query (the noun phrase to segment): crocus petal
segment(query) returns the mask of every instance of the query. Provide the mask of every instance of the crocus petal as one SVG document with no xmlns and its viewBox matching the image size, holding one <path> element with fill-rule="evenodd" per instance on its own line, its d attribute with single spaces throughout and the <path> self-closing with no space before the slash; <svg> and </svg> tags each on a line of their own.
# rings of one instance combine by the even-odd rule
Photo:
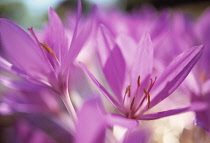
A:
<svg viewBox="0 0 210 143">
<path fill-rule="evenodd" d="M 122 91 L 121 93 L 123 87 L 125 70 L 125 63 L 120 50 L 118 47 L 116 47 L 110 52 L 110 56 L 109 56 L 105 65 L 103 68 L 103 71 L 105 75 L 106 79 L 108 82 L 111 88 L 120 102 L 124 98 L 120 95 L 122 95 Z"/>
<path fill-rule="evenodd" d="M 112 90 L 115 94 L 119 101 L 122 101 L 123 97 L 121 96 L 124 82 L 125 72 L 125 62 L 120 49 L 114 42 L 113 38 L 109 34 L 106 28 L 104 27 L 102 28 L 101 26 L 101 32 L 104 42 L 105 45 L 98 47 L 99 52 L 100 52 L 100 56 L 104 56 L 102 55 L 105 54 L 99 51 L 102 49 L 102 51 L 106 51 L 108 52 L 107 54 L 106 61 L 104 65 L 101 63 L 105 77 L 109 84 Z"/>
<path fill-rule="evenodd" d="M 82 5 L 81 0 L 78 0 L 78 4 L 77 9 L 78 10 L 77 12 L 78 20 L 81 16 L 82 12 Z"/>
<path fill-rule="evenodd" d="M 121 108 L 121 107 L 118 103 L 108 92 L 97 80 L 90 72 L 85 66 L 85 65 L 80 62 L 79 63 L 80 65 L 82 69 L 83 69 L 93 82 L 101 91 L 113 105 L 121 111 L 123 111 Z"/>
<path fill-rule="evenodd" d="M 124 140 L 123 139 L 122 143 L 149 143 L 149 140 L 150 134 L 148 129 L 144 128 L 137 127 L 137 128 L 130 129 L 126 132 Z"/>
<path fill-rule="evenodd" d="M 151 100 L 150 107 L 151 108 L 163 100 L 171 94 L 182 82 L 186 77 L 202 54 L 203 48 L 202 44 L 201 46 L 191 48 L 188 50 L 179 55 L 167 68 L 156 83 L 155 84 L 154 90 L 151 94 L 151 96 L 154 98 Z"/>
<path fill-rule="evenodd" d="M 87 23 L 82 29 L 80 24 L 79 26 L 79 22 L 81 17 L 82 11 L 82 7 L 81 0 L 78 0 L 78 11 L 77 16 L 76 23 L 73 34 L 69 50 L 66 61 L 68 63 L 70 61 L 74 61 L 78 54 L 88 38 L 91 32 L 92 27 L 91 23 Z M 84 26 L 84 23 L 83 24 Z"/>
<path fill-rule="evenodd" d="M 131 78 L 134 79 L 135 79 L 135 83 L 137 78 L 140 74 L 141 77 L 141 80 L 144 81 L 144 78 L 151 74 L 153 66 L 153 48 L 151 40 L 149 34 L 144 34 L 141 39 L 137 49 L 138 49 L 133 57 L 133 64 L 131 74 L 132 76 L 136 76 Z"/>
<path fill-rule="evenodd" d="M 127 128 L 133 128 L 139 125 L 138 121 L 134 119 L 129 119 L 121 115 L 117 114 L 107 114 L 105 117 L 105 119 L 108 125 L 111 126 L 117 125 L 120 126 Z"/>
<path fill-rule="evenodd" d="M 99 58 L 101 66 L 102 67 L 104 67 L 106 63 L 107 59 L 109 56 L 110 50 L 112 50 L 114 44 L 113 35 L 110 34 L 110 30 L 109 32 L 104 25 L 99 25 L 99 30 L 97 32 L 97 45 L 101 45 L 97 48 L 97 51 Z"/>
<path fill-rule="evenodd" d="M 147 80 L 152 71 L 153 65 L 153 48 L 151 40 L 149 34 L 144 34 L 146 35 L 143 35 L 138 46 L 138 49 L 133 57 L 133 61 L 131 69 L 131 94 L 134 95 L 135 93 L 135 89 L 137 88 L 137 84 L 136 82 L 139 75 L 141 78 L 141 82 Z"/>
<path fill-rule="evenodd" d="M 86 23 L 86 25 L 85 23 L 81 29 L 81 26 L 79 30 L 78 28 L 79 32 L 78 30 L 79 35 L 78 33 L 76 40 L 75 38 L 74 42 L 72 38 L 72 40 L 70 48 L 68 53 L 69 61 L 66 62 L 73 61 L 74 61 L 77 56 L 84 45 L 89 37 L 91 32 L 92 27 L 91 23 Z"/>
<path fill-rule="evenodd" d="M 139 117 L 137 117 L 137 119 L 142 120 L 153 120 L 165 117 L 174 115 L 186 112 L 191 110 L 191 107 L 189 106 L 187 107 L 181 108 L 169 110 L 155 113 L 147 114 L 143 115 Z"/>
<path fill-rule="evenodd" d="M 77 37 L 78 27 L 79 21 L 81 16 L 82 10 L 81 0 L 78 0 L 78 6 L 77 17 L 75 26 L 73 34 L 71 43 L 70 48 L 71 48 L 73 44 Z"/>
<path fill-rule="evenodd" d="M 11 21 L 3 18 L 1 18 L 0 21 L 0 26 L 1 36 L 0 34 L 1 44 L 4 49 L 3 49 L 11 62 L 13 64 L 17 67 L 29 73 L 35 77 L 43 77 L 47 75 L 50 71 L 50 69 L 48 65 L 45 61 L 43 56 L 42 55 L 40 50 L 36 45 L 29 35 L 23 30 L 21 28 Z"/>
<path fill-rule="evenodd" d="M 125 60 L 126 64 L 127 67 L 125 68 L 131 69 L 131 67 L 133 63 L 134 56 L 136 53 L 137 48 L 137 44 L 132 37 L 129 36 L 124 34 L 119 34 L 116 39 L 116 42 L 118 46 L 122 49 L 121 51 Z"/>
<path fill-rule="evenodd" d="M 16 80 L 8 77 L 2 76 L 0 74 L 0 82 L 7 87 L 13 89 L 20 90 L 29 91 L 34 92 L 32 91 L 36 91 L 42 86 L 36 85 L 38 84 L 33 84 L 27 80 L 23 80 L 19 81 L 21 80 Z"/>
<path fill-rule="evenodd" d="M 64 27 L 61 20 L 57 14 L 53 9 L 51 6 L 48 13 L 50 22 L 49 29 L 47 31 L 45 39 L 47 41 L 45 41 L 54 52 L 60 62 L 61 61 L 64 59 L 61 59 L 63 56 L 67 54 L 68 48 L 68 41 L 66 36 L 65 33 Z"/>
<path fill-rule="evenodd" d="M 28 77 L 27 73 L 26 73 L 22 70 L 16 67 L 12 64 L 0 56 L 0 67 L 7 71 L 12 73 L 16 75 L 19 75 L 23 77 Z"/>
<path fill-rule="evenodd" d="M 81 109 L 78 113 L 78 121 L 76 125 L 76 134 L 75 143 L 82 143 L 84 142 L 89 143 L 93 143 L 104 142 L 105 136 L 106 126 L 102 112 L 100 112 L 100 108 L 99 108 L 97 103 L 97 99 L 90 99 L 90 100 L 85 102 Z"/>
</svg>

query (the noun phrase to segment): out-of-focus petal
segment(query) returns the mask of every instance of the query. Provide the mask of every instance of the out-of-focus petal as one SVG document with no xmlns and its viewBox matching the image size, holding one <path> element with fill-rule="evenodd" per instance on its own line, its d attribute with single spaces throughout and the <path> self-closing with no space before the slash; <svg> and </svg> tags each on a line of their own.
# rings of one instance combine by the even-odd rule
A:
<svg viewBox="0 0 210 143">
<path fill-rule="evenodd" d="M 206 81 L 202 86 L 202 91 L 204 95 L 210 93 L 210 87 L 209 89 L 210 85 L 210 79 Z M 210 71 L 209 70 L 209 72 L 210 72 Z"/>
<path fill-rule="evenodd" d="M 197 33 L 196 37 L 197 35 L 200 41 L 201 39 L 202 44 L 206 45 L 205 46 L 205 48 L 202 56 L 200 60 L 199 59 L 200 65 L 199 65 L 200 67 L 205 73 L 207 78 L 210 78 L 210 66 L 206 66 L 209 65 L 210 65 L 209 54 L 210 56 L 210 42 L 209 38 L 210 34 L 210 18 L 209 20 L 210 14 L 210 9 L 206 10 L 198 20 L 198 22 L 196 26 Z"/>
<path fill-rule="evenodd" d="M 50 138 L 57 143 L 57 142 L 68 143 L 73 141 L 73 136 L 71 131 L 68 125 L 65 124 L 53 116 L 46 115 L 40 114 L 33 114 L 29 113 L 31 114 L 18 114 L 19 116 L 18 120 L 22 120 L 29 125 L 30 129 L 26 131 L 32 132 L 32 133 L 37 131 L 41 131 L 42 133 L 46 135 Z M 22 134 L 21 130 L 19 133 Z M 26 137 L 29 137 L 27 134 Z M 27 142 L 26 140 L 25 142 Z M 23 134 L 24 136 L 24 133 Z"/>
<path fill-rule="evenodd" d="M 78 121 L 76 125 L 76 132 L 75 139 L 75 143 L 84 143 L 82 142 L 89 143 L 96 143 L 101 142 L 101 143 L 105 142 L 105 138 L 106 126 L 103 114 L 100 111 L 100 107 L 98 107 L 96 99 L 92 99 L 84 103 L 81 109 L 78 113 Z"/>
<path fill-rule="evenodd" d="M 41 130 L 36 129 L 28 123 L 25 121 L 18 121 L 16 124 L 16 135 L 18 136 L 18 140 L 20 140 L 20 142 L 35 143 L 39 142 L 40 143 L 56 143 L 56 141 L 54 140 L 49 136 Z"/>
<path fill-rule="evenodd" d="M 195 122 L 194 120 L 195 125 L 199 126 L 205 129 L 206 131 L 210 132 L 210 104 L 209 106 L 210 100 L 210 95 L 209 93 L 203 96 L 193 96 L 192 99 L 193 102 L 199 102 L 199 101 L 203 103 L 206 103 L 207 106 L 206 107 L 204 110 L 201 110 L 195 111 Z M 200 106 L 199 104 L 198 106 Z"/>
<path fill-rule="evenodd" d="M 150 134 L 148 129 L 140 127 L 135 127 L 137 128 L 130 129 L 126 132 L 124 140 L 123 139 L 122 143 L 149 143 L 149 140 Z"/>
</svg>

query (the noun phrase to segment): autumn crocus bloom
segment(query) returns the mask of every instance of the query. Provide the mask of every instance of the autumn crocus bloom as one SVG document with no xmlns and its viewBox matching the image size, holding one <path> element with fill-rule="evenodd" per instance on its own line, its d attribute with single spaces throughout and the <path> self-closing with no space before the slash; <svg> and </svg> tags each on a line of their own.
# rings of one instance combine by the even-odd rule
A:
<svg viewBox="0 0 210 143">
<path fill-rule="evenodd" d="M 79 21 L 81 14 L 81 1 L 78 1 L 78 16 L 76 22 L 75 28 L 71 40 L 67 39 L 67 37 L 62 23 L 59 17 L 50 6 L 49 13 L 50 24 L 47 30 L 49 30 L 44 40 L 45 41 L 40 41 L 36 36 L 32 28 L 27 29 L 32 33 L 32 37 L 27 34 L 24 30 L 10 20 L 2 18 L 0 19 L 1 43 L 0 43 L 4 54 L 0 56 L 0 67 L 27 79 L 34 82 L 45 86 L 51 89 L 61 97 L 68 108 L 70 113 L 74 119 L 76 115 L 71 102 L 69 98 L 69 79 L 71 75 L 71 69 L 74 61 L 87 38 L 90 28 L 84 28 L 87 30 L 81 30 L 78 26 Z"/>
<path fill-rule="evenodd" d="M 160 118 L 184 112 L 191 110 L 191 106 L 154 113 L 145 113 L 166 98 L 179 86 L 188 74 L 201 55 L 203 50 L 203 46 L 194 47 L 184 52 L 174 59 L 170 64 L 159 77 L 152 75 L 153 69 L 153 48 L 152 43 L 148 34 L 145 34 L 137 45 L 132 38 L 125 35 L 119 35 L 115 41 L 106 29 L 103 26 L 101 29 L 101 37 L 99 37 L 99 53 L 101 65 L 104 74 L 109 85 L 113 92 L 114 96 L 109 93 L 97 80 L 88 70 L 81 62 L 81 66 L 84 70 L 89 76 L 95 84 L 109 100 L 113 105 L 121 111 L 126 118 L 141 120 L 151 120 Z"/>
</svg>

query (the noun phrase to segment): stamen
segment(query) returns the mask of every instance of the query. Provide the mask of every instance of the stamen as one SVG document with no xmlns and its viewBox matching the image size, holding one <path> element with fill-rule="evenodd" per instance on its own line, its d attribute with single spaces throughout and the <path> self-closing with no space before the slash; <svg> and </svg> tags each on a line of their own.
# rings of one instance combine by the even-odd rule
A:
<svg viewBox="0 0 210 143">
<path fill-rule="evenodd" d="M 140 108 L 143 104 L 146 99 L 147 99 L 147 106 L 149 110 L 151 101 L 149 100 L 151 100 L 150 97 L 150 92 L 154 85 L 156 81 L 157 77 L 155 77 L 154 82 L 151 78 L 150 80 L 150 84 L 148 88 L 148 90 L 144 88 L 143 91 L 145 95 L 143 97 L 139 103 L 136 109 L 137 110 L 133 112 L 137 113 L 138 112 Z"/>
<path fill-rule="evenodd" d="M 143 89 L 145 94 L 146 96 L 147 94 L 147 93 L 146 89 Z"/>
<path fill-rule="evenodd" d="M 40 45 L 49 53 L 53 55 L 53 56 L 56 60 L 57 61 L 58 61 L 58 57 L 57 59 L 56 55 L 52 49 L 51 49 L 47 43 L 43 44 L 41 42 Z"/>
<path fill-rule="evenodd" d="M 131 85 L 129 85 L 129 87 L 128 85 L 125 91 L 125 93 L 123 99 L 123 104 L 125 102 L 127 93 L 128 93 L 128 97 L 130 97 L 130 89 Z"/>
<path fill-rule="evenodd" d="M 135 97 L 134 97 L 130 105 L 130 110 L 134 109 L 133 108 L 134 103 L 135 99 Z"/>
<path fill-rule="evenodd" d="M 150 85 L 148 91 L 149 93 L 150 91 L 154 85 L 156 81 L 157 77 L 156 76 L 154 82 L 150 77 Z"/>
<path fill-rule="evenodd" d="M 130 87 L 132 86 L 128 85 L 130 86 L 127 86 L 125 93 L 125 96 L 128 92 L 128 97 L 130 97 Z"/>
<path fill-rule="evenodd" d="M 139 74 L 137 82 L 139 88 L 140 86 L 140 76 Z"/>
<path fill-rule="evenodd" d="M 150 105 L 150 93 L 145 89 L 144 88 L 145 98 L 147 98 L 148 102 L 147 104 L 149 109 Z"/>
<path fill-rule="evenodd" d="M 150 107 L 150 94 L 149 92 L 147 98 L 148 96 L 148 110 Z"/>
</svg>

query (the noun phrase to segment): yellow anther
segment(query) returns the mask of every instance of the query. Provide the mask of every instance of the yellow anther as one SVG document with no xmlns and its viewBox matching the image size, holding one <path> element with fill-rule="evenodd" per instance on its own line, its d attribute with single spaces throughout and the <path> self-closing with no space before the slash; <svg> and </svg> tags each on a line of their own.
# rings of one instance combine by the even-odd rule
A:
<svg viewBox="0 0 210 143">
<path fill-rule="evenodd" d="M 127 86 L 125 93 L 126 95 L 128 92 L 128 97 L 130 97 L 130 87 L 132 86 L 129 86 L 131 85 Z"/>
<path fill-rule="evenodd" d="M 54 58 L 58 61 L 58 58 L 57 58 L 55 53 L 54 52 L 49 46 L 46 42 L 45 44 L 42 43 L 39 44 L 49 53 L 52 54 Z"/>
</svg>

